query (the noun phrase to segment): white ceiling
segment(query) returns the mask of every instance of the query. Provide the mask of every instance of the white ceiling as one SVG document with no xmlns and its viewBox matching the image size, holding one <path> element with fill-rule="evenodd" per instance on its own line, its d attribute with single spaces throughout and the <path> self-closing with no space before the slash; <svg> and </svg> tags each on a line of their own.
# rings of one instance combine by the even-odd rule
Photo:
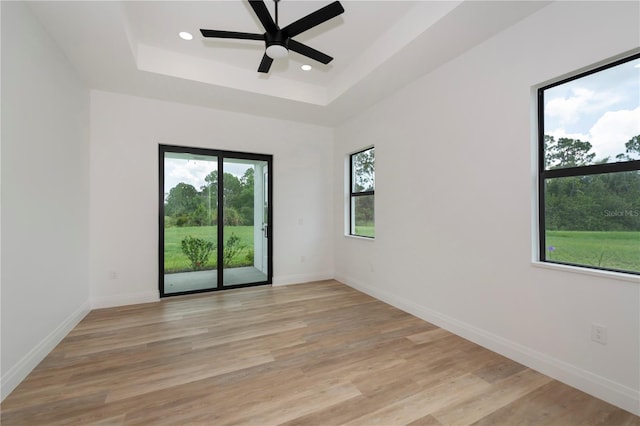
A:
<svg viewBox="0 0 640 426">
<path fill-rule="evenodd" d="M 335 125 L 403 86 L 545 6 L 549 1 L 395 1 L 366 1 L 342 0 L 343 14 L 294 38 L 335 58 L 329 65 L 321 65 L 292 51 L 287 59 L 275 60 L 269 74 L 258 73 L 257 69 L 264 51 L 264 43 L 258 41 L 205 39 L 199 33 L 200 28 L 255 33 L 264 33 L 263 28 L 246 0 L 222 1 L 55 1 L 29 2 L 31 9 L 91 88 L 324 125 Z M 326 5 L 332 1 L 298 0 L 281 0 L 279 4 L 279 23 L 282 27 Z M 194 36 L 193 41 L 184 41 L 177 36 L 180 31 L 190 31 Z M 301 71 L 300 66 L 306 62 L 314 66 L 310 72 Z M 273 15 L 273 2 L 266 0 L 267 5 Z"/>
</svg>

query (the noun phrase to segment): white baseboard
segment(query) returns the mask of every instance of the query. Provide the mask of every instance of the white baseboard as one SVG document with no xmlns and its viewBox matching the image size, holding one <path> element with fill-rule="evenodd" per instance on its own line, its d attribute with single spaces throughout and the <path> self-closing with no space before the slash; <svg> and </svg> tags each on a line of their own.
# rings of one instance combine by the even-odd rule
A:
<svg viewBox="0 0 640 426">
<path fill-rule="evenodd" d="M 147 292 L 141 292 L 125 294 L 121 294 L 110 296 L 91 298 L 91 308 L 94 309 L 108 308 L 113 307 L 146 303 L 156 302 L 160 300 L 158 291 L 149 291 Z"/>
<path fill-rule="evenodd" d="M 377 289 L 344 275 L 338 274 L 335 279 L 349 286 L 462 337 L 573 387 L 628 411 L 636 415 L 640 415 L 640 392 L 618 383 L 537 351 L 441 313 L 424 307 L 410 300 L 395 295 L 386 291 Z"/>
<path fill-rule="evenodd" d="M 335 278 L 333 272 L 325 272 L 323 273 L 299 274 L 281 276 L 277 276 L 273 278 L 273 286 L 279 286 L 295 284 L 299 284 L 317 281 L 327 280 Z"/>
<path fill-rule="evenodd" d="M 41 341 L 34 347 L 2 376 L 0 380 L 0 390 L 1 400 L 4 400 L 27 376 L 55 347 L 90 311 L 90 307 L 89 302 L 86 302 L 68 317 Z"/>
</svg>

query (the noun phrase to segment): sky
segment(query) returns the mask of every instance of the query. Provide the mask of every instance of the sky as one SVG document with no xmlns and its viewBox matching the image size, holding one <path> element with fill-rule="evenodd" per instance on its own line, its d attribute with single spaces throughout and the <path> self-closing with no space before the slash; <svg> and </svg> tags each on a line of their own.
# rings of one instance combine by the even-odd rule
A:
<svg viewBox="0 0 640 426">
<path fill-rule="evenodd" d="M 188 159 L 190 160 L 171 158 L 165 158 L 165 197 L 173 187 L 182 182 L 192 185 L 199 191 L 205 184 L 205 178 L 208 174 L 217 169 L 217 159 L 213 157 L 211 161 L 196 159 Z M 224 162 L 225 173 L 230 173 L 239 178 L 242 177 L 247 169 L 254 166 L 251 164 L 243 164 Z"/>
<path fill-rule="evenodd" d="M 556 140 L 561 137 L 566 137 L 591 142 L 596 161 L 609 156 L 613 162 L 617 154 L 625 153 L 625 145 L 633 136 L 640 135 L 640 59 L 635 59 L 612 68 L 545 90 L 545 134 L 554 136 Z M 637 154 L 634 158 L 640 158 Z"/>
</svg>

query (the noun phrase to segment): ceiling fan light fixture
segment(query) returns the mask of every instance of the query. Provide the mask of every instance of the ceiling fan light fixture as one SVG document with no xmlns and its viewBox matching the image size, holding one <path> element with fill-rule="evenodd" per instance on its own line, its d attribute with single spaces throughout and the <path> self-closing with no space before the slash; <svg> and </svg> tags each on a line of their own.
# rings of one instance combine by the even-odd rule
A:
<svg viewBox="0 0 640 426">
<path fill-rule="evenodd" d="M 288 50 L 285 46 L 278 44 L 272 44 L 266 47 L 266 55 L 273 59 L 279 59 L 284 58 L 288 56 Z"/>
</svg>

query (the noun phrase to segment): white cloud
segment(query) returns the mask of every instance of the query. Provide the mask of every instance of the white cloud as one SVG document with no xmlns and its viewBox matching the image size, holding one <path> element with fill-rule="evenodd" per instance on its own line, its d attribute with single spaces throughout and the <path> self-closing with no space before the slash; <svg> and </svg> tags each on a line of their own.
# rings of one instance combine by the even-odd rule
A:
<svg viewBox="0 0 640 426">
<path fill-rule="evenodd" d="M 602 115 L 591 128 L 588 133 L 569 133 L 560 128 L 546 133 L 557 139 L 563 138 L 579 139 L 583 141 L 589 141 L 592 145 L 592 152 L 596 153 L 595 159 L 598 160 L 607 157 L 614 159 L 616 155 L 625 152 L 625 143 L 635 136 L 640 134 L 640 106 L 632 110 L 609 111 Z"/>
<path fill-rule="evenodd" d="M 575 124 L 580 118 L 583 115 L 595 112 L 605 109 L 614 104 L 622 100 L 620 97 L 608 92 L 597 92 L 584 88 L 578 87 L 571 89 L 572 96 L 568 97 L 556 97 L 548 101 L 545 106 L 545 116 L 558 118 L 561 124 Z"/>
<path fill-rule="evenodd" d="M 205 177 L 212 171 L 217 169 L 217 161 L 197 160 L 193 159 L 187 160 L 180 158 L 167 158 L 165 161 L 165 193 L 167 193 L 179 183 L 184 183 L 192 185 L 199 191 L 206 184 Z M 251 167 L 250 160 L 243 162 L 225 162 L 224 167 L 225 173 L 230 173 L 239 178 L 243 176 L 247 169 Z"/>
<path fill-rule="evenodd" d="M 564 129 L 560 128 L 546 133 L 554 137 L 556 141 L 561 138 L 566 138 L 584 141 L 589 141 L 590 143 L 591 138 L 591 134 L 579 133 L 567 133 Z"/>
<path fill-rule="evenodd" d="M 212 171 L 216 169 L 218 163 L 209 161 L 190 160 L 186 161 L 183 159 L 165 159 L 165 193 L 182 181 L 193 186 L 198 190 L 205 184 L 204 178 Z"/>
<path fill-rule="evenodd" d="M 576 122 L 579 117 L 579 113 L 588 102 L 592 99 L 595 92 L 585 89 L 576 88 L 572 90 L 574 96 L 567 98 L 556 98 L 549 100 L 545 106 L 545 115 L 559 118 L 561 123 L 566 124 L 571 124 Z"/>
<path fill-rule="evenodd" d="M 617 154 L 625 152 L 625 148 L 624 144 L 629 141 L 632 137 L 640 134 L 640 106 L 632 110 L 627 110 L 611 111 L 604 114 L 593 126 L 590 130 L 591 138 L 590 142 L 599 159 L 608 156 L 614 158 Z"/>
</svg>

